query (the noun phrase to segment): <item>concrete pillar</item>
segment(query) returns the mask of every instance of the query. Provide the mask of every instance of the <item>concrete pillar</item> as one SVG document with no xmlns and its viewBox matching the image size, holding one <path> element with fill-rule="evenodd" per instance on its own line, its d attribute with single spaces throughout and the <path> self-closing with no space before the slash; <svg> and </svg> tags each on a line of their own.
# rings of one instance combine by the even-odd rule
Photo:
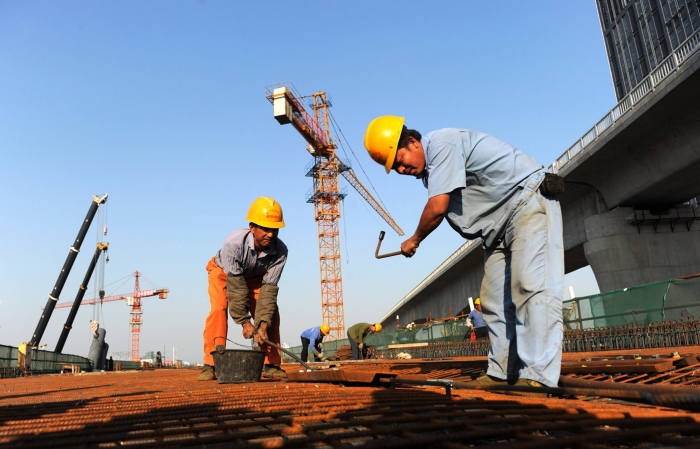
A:
<svg viewBox="0 0 700 449">
<path fill-rule="evenodd" d="M 675 219 L 677 214 L 675 209 L 660 217 L 655 217 L 647 212 L 642 220 L 639 212 L 630 207 L 620 207 L 610 211 L 591 216 L 585 219 L 586 241 L 584 245 L 585 256 L 592 269 L 601 292 L 605 292 L 700 272 L 700 222 L 691 220 L 693 210 L 689 207 L 680 214 L 681 218 Z M 629 217 L 636 217 L 637 224 L 630 223 Z"/>
</svg>

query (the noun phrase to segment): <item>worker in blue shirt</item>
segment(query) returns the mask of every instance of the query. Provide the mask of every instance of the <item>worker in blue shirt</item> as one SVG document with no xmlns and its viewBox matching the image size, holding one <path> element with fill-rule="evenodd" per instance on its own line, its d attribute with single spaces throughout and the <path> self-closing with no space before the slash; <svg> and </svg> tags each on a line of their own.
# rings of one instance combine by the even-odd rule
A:
<svg viewBox="0 0 700 449">
<path fill-rule="evenodd" d="M 472 332 L 474 332 L 477 339 L 488 338 L 488 331 L 487 326 L 484 320 L 480 300 L 480 298 L 476 298 L 474 302 L 474 309 L 469 314 L 467 318 L 469 321 L 469 326 Z"/>
<path fill-rule="evenodd" d="M 323 338 L 329 333 L 331 327 L 327 324 L 322 324 L 322 325 L 305 330 L 301 335 L 302 349 L 301 354 L 301 358 L 304 362 L 308 361 L 308 352 L 309 346 L 311 346 L 311 350 L 314 356 L 314 361 L 325 361 L 326 359 L 321 351 Z"/>
<path fill-rule="evenodd" d="M 414 234 L 401 244 L 401 251 L 407 257 L 413 256 L 422 241 L 446 219 L 452 228 L 466 239 L 482 239 L 485 251 L 485 271 L 480 296 L 491 345 L 487 373 L 474 381 L 481 385 L 508 384 L 534 387 L 557 386 L 561 364 L 563 328 L 562 313 L 564 266 L 561 210 L 555 193 L 563 193 L 563 182 L 560 177 L 547 174 L 533 158 L 514 147 L 490 135 L 473 130 L 448 128 L 431 132 L 423 136 L 417 131 L 404 126 L 404 117 L 382 116 L 373 120 L 366 130 L 364 143 L 372 159 L 383 166 L 388 174 L 391 170 L 420 179 L 428 190 L 428 199 Z"/>
</svg>

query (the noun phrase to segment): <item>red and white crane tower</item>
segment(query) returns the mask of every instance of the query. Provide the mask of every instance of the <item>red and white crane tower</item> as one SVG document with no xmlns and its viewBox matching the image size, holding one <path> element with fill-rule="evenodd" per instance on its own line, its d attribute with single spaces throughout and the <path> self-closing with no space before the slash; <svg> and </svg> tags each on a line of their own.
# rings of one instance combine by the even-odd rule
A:
<svg viewBox="0 0 700 449">
<path fill-rule="evenodd" d="M 130 357 L 131 361 L 140 361 L 140 354 L 139 349 L 140 343 L 140 333 L 142 322 L 141 298 L 157 296 L 160 299 L 166 299 L 169 291 L 167 288 L 141 290 L 139 282 L 140 272 L 136 270 L 133 275 L 135 279 L 133 292 L 122 294 L 106 296 L 102 298 L 94 298 L 82 301 L 81 306 L 99 304 L 106 302 L 125 300 L 126 304 L 131 307 L 131 318 L 130 322 L 131 330 L 131 353 Z M 55 308 L 68 308 L 73 305 L 73 301 L 56 304 Z"/>
<path fill-rule="evenodd" d="M 360 182 L 351 168 L 336 155 L 337 146 L 330 133 L 328 108 L 331 104 L 327 98 L 326 92 L 316 92 L 310 98 L 310 106 L 313 110 L 313 117 L 304 108 L 302 100 L 291 83 L 281 83 L 267 88 L 266 98 L 273 104 L 273 115 L 280 124 L 292 124 L 308 143 L 307 149 L 314 158 L 313 164 L 305 175 L 313 178 L 313 189 L 311 194 L 307 194 L 307 203 L 313 203 L 318 230 L 322 315 L 322 321 L 330 326 L 329 340 L 336 340 L 345 338 L 344 314 L 340 246 L 339 221 L 341 214 L 340 204 L 346 194 L 340 190 L 338 174 L 341 174 L 399 236 L 405 235 L 402 230 L 389 214 L 374 198 Z"/>
</svg>

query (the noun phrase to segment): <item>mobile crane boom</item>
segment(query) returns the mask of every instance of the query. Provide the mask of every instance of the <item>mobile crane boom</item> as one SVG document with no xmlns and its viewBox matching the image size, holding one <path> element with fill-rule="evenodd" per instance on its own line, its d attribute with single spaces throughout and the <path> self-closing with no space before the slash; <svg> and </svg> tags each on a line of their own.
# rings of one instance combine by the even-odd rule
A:
<svg viewBox="0 0 700 449">
<path fill-rule="evenodd" d="M 93 196 L 91 205 L 79 231 L 77 238 L 71 247 L 68 255 L 54 287 L 50 294 L 46 305 L 36 328 L 30 342 L 32 348 L 37 348 L 39 344 L 55 306 L 58 301 L 63 288 L 85 237 L 93 219 L 100 205 L 106 202 L 108 196 L 106 193 L 103 197 Z"/>
<path fill-rule="evenodd" d="M 107 250 L 109 243 L 98 243 L 94 254 L 83 281 L 80 286 L 77 294 L 75 300 L 71 303 L 72 307 L 56 346 L 55 351 L 57 353 L 61 353 L 63 349 L 65 342 L 72 327 L 73 322 L 77 314 L 80 305 L 86 291 L 86 287 L 89 283 L 93 272 L 102 253 Z"/>
</svg>

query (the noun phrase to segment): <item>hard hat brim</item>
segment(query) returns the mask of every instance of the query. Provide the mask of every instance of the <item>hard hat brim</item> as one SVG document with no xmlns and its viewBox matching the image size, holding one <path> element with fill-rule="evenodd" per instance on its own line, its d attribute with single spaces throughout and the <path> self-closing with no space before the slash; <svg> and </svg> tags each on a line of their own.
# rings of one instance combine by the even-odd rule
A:
<svg viewBox="0 0 700 449">
<path fill-rule="evenodd" d="M 285 225 L 284 221 L 278 222 L 271 222 L 256 220 L 258 221 L 249 220 L 248 221 L 262 227 L 277 229 L 283 228 L 286 226 Z"/>
</svg>

